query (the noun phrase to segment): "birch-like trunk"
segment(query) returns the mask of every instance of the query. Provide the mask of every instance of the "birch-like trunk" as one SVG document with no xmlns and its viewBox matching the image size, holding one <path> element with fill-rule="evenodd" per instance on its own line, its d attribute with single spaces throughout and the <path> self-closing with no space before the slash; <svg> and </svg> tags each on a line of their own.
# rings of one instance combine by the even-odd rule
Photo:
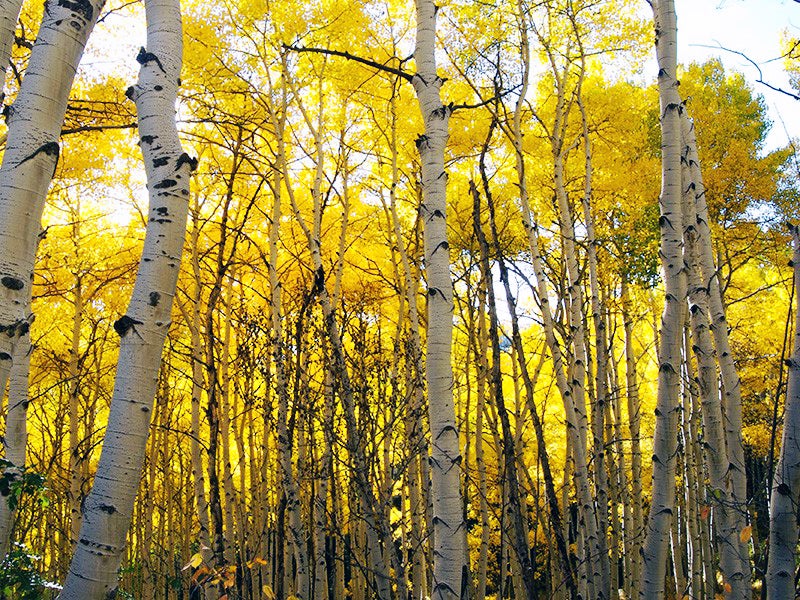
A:
<svg viewBox="0 0 800 600">
<path fill-rule="evenodd" d="M 723 410 L 719 389 L 715 357 L 709 325 L 709 291 L 701 276 L 700 267 L 700 242 L 698 238 L 694 208 L 695 186 L 691 176 L 692 157 L 688 155 L 689 144 L 686 138 L 686 119 L 682 119 L 685 157 L 682 161 L 684 200 L 684 226 L 685 254 L 688 260 L 688 291 L 693 352 L 697 358 L 699 399 L 702 407 L 704 449 L 709 475 L 708 503 L 715 508 L 714 527 L 720 551 L 720 566 L 724 583 L 729 584 L 731 592 L 725 597 L 747 598 L 748 594 L 744 586 L 744 573 L 740 571 L 739 550 L 740 546 L 739 533 L 733 514 L 736 505 L 732 496 L 729 469 L 730 464 L 723 422 Z"/>
<path fill-rule="evenodd" d="M 800 298 L 796 309 L 795 336 L 792 356 L 787 361 L 788 368 L 787 391 L 780 456 L 776 467 L 771 494 L 769 553 L 767 576 L 768 600 L 792 600 L 795 596 L 795 578 L 798 537 L 797 506 L 800 501 Z M 794 251 L 792 261 L 796 289 L 800 289 L 800 227 L 792 225 Z"/>
<path fill-rule="evenodd" d="M 0 337 L 0 389 L 5 389 L 17 341 L 28 332 L 29 325 L 28 302 L 36 249 L 46 192 L 57 164 L 60 149 L 58 141 L 74 76 L 89 35 L 104 4 L 103 0 L 80 0 L 78 10 L 73 10 L 53 0 L 48 0 L 39 32 L 20 91 L 6 118 L 8 129 L 6 146 L 0 171 L 0 253 L 0 330 L 5 334 Z M 15 15 L 8 47 L 13 40 L 13 28 L 16 24 Z M 19 11 L 10 5 L 8 14 Z"/>
<path fill-rule="evenodd" d="M 662 140 L 662 188 L 660 200 L 661 259 L 665 296 L 665 307 L 662 316 L 658 354 L 659 366 L 655 430 L 653 445 L 653 472 L 651 505 L 647 523 L 647 531 L 643 549 L 643 566 L 641 598 L 652 600 L 664 597 L 667 562 L 669 558 L 669 541 L 676 494 L 675 475 L 676 469 L 683 325 L 686 294 L 686 272 L 683 251 L 683 222 L 682 217 L 680 100 L 676 75 L 677 63 L 677 33 L 674 0 L 659 0 L 653 3 L 659 71 L 658 75 Z"/>
<path fill-rule="evenodd" d="M 164 341 L 168 330 L 183 246 L 188 208 L 190 171 L 194 162 L 181 148 L 175 121 L 175 106 L 182 56 L 181 14 L 178 0 L 147 0 L 147 51 L 142 50 L 137 58 L 141 65 L 138 83 L 127 91 L 137 107 L 141 145 L 147 176 L 150 199 L 149 218 L 143 251 L 130 304 L 126 314 L 114 323 L 121 340 L 117 374 L 105 437 L 94 485 L 85 502 L 84 517 L 78 542 L 60 600 L 94 600 L 113 596 L 118 585 L 118 574 L 140 478 Z"/>
<path fill-rule="evenodd" d="M 9 379 L 8 402 L 4 435 L 2 441 L 3 457 L 15 466 L 16 470 L 26 467 L 27 423 L 27 413 L 29 402 L 29 384 L 31 344 L 29 331 L 21 336 L 15 348 L 15 353 Z M 11 510 L 5 498 L 0 498 L 0 559 L 8 553 L 14 524 L 15 511 Z"/>
<path fill-rule="evenodd" d="M 534 584 L 534 569 L 531 562 L 526 529 L 523 519 L 527 517 L 527 503 L 520 495 L 520 487 L 517 469 L 517 447 L 511 430 L 509 417 L 504 398 L 501 368 L 500 336 L 492 273 L 489 258 L 489 246 L 481 224 L 480 195 L 474 183 L 470 180 L 470 190 L 473 197 L 473 220 L 474 230 L 479 243 L 481 276 L 486 290 L 489 314 L 489 343 L 491 347 L 492 359 L 490 374 L 491 391 L 494 397 L 502 432 L 502 442 L 500 446 L 502 452 L 504 478 L 508 491 L 508 509 L 513 531 L 513 545 L 520 572 L 526 595 L 529 600 L 534 600 L 536 596 Z M 491 137 L 491 126 L 490 133 L 481 155 L 481 173 L 484 179 L 484 188 L 488 204 L 492 202 L 488 188 L 488 179 L 485 174 L 484 161 L 485 152 Z"/>
<path fill-rule="evenodd" d="M 16 28 L 21 8 L 23 4 L 23 0 L 0 0 L 0 71 L 3 75 L 3 82 L 5 79 L 5 74 L 8 68 L 9 62 L 12 52 Z M 4 100 L 5 96 L 3 86 L 0 84 L 0 103 Z"/>
<path fill-rule="evenodd" d="M 412 78 L 424 124 L 424 133 L 416 141 L 422 164 L 422 201 L 420 213 L 424 229 L 425 263 L 427 282 L 428 325 L 426 371 L 431 437 L 430 469 L 433 516 L 434 563 L 431 596 L 434 600 L 455 600 L 461 598 L 468 570 L 464 533 L 460 477 L 461 452 L 453 398 L 453 377 L 451 359 L 453 316 L 453 297 L 446 215 L 446 177 L 444 154 L 449 132 L 450 108 L 442 104 L 440 91 L 443 80 L 437 75 L 436 56 L 436 15 L 438 8 L 432 0 L 416 0 L 417 30 L 414 54 L 417 72 Z"/>
<path fill-rule="evenodd" d="M 707 296 L 711 330 L 716 350 L 715 354 L 721 377 L 724 439 L 727 450 L 728 510 L 730 534 L 727 538 L 736 554 L 730 558 L 727 581 L 732 587 L 730 598 L 749 598 L 751 594 L 751 573 L 749 544 L 742 541 L 742 534 L 747 524 L 747 486 L 742 437 L 742 411 L 741 384 L 733 358 L 718 272 L 714 261 L 710 225 L 694 127 L 686 112 L 682 110 L 681 125 L 690 180 L 686 188 L 693 197 L 695 224 L 693 229 L 696 235 L 697 259 L 702 275 L 702 288 Z"/>
<path fill-rule="evenodd" d="M 637 369 L 638 358 L 633 348 L 633 321 L 629 285 L 623 274 L 620 290 L 624 333 L 626 387 L 626 399 L 628 418 L 628 428 L 631 446 L 631 497 L 632 501 L 631 514 L 632 527 L 628 534 L 631 542 L 629 559 L 630 569 L 629 587 L 630 597 L 639 596 L 642 561 L 640 552 L 643 539 L 643 526 L 642 501 L 643 497 L 642 482 L 642 457 L 640 432 L 641 410 Z"/>
</svg>

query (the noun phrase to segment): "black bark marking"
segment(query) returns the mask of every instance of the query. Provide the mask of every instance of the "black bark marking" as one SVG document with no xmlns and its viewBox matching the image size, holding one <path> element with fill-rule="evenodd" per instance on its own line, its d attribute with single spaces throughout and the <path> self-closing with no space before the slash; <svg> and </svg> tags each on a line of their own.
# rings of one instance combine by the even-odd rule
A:
<svg viewBox="0 0 800 600">
<path fill-rule="evenodd" d="M 125 90 L 125 95 L 129 100 L 133 101 L 134 99 L 134 95 L 135 91 L 134 86 L 130 86 Z"/>
<path fill-rule="evenodd" d="M 11 355 L 5 352 L 0 352 L 0 360 L 8 360 L 10 361 L 12 359 Z"/>
<path fill-rule="evenodd" d="M 116 507 L 112 505 L 110 505 L 100 504 L 97 509 L 110 515 L 116 513 L 117 511 Z"/>
<path fill-rule="evenodd" d="M 153 143 L 158 136 L 152 135 L 145 135 L 141 136 L 141 142 L 145 143 L 149 145 Z"/>
<path fill-rule="evenodd" d="M 17 166 L 20 166 L 24 163 L 35 158 L 38 154 L 43 153 L 48 156 L 55 157 L 55 163 L 57 165 L 60 153 L 60 147 L 58 142 L 47 142 L 38 148 L 30 155 L 20 161 Z M 54 166 L 54 172 L 55 170 L 55 165 Z"/>
<path fill-rule="evenodd" d="M 163 90 L 163 86 L 159 85 L 155 85 L 154 88 L 155 91 L 161 91 Z"/>
<path fill-rule="evenodd" d="M 167 163 L 168 165 L 169 157 L 159 157 L 153 159 L 153 167 L 160 167 L 165 166 Z"/>
<path fill-rule="evenodd" d="M 177 180 L 167 178 L 154 185 L 154 189 L 165 189 L 173 187 L 177 185 Z"/>
<path fill-rule="evenodd" d="M 87 21 L 91 21 L 94 14 L 94 10 L 90 1 L 88 0 L 59 0 L 57 5 L 73 11 L 84 17 Z"/>
<path fill-rule="evenodd" d="M 160 216 L 167 216 L 168 214 L 168 209 L 165 205 L 161 207 L 157 207 L 156 209 L 156 213 Z"/>
<path fill-rule="evenodd" d="M 125 315 L 116 321 L 115 321 L 113 326 L 115 330 L 120 336 L 120 337 L 124 337 L 132 327 L 135 331 L 135 325 L 142 324 L 142 322 L 132 318 L 127 315 Z"/>
<path fill-rule="evenodd" d="M 160 70 L 165 74 L 166 73 L 160 60 L 154 53 L 147 52 L 144 47 L 141 47 L 138 53 L 136 58 L 137 62 L 144 66 L 150 62 L 155 62 Z"/>
<path fill-rule="evenodd" d="M 21 290 L 24 286 L 24 282 L 21 280 L 14 277 L 8 276 L 4 276 L 0 281 L 4 287 L 16 291 Z"/>
<path fill-rule="evenodd" d="M 188 154 L 184 152 L 179 157 L 176 163 L 175 171 L 179 170 L 182 166 L 184 164 L 188 163 L 191 172 L 194 172 L 196 169 L 198 164 L 198 160 L 196 157 L 192 157 Z"/>
<path fill-rule="evenodd" d="M 441 247 L 445 250 L 449 250 L 449 243 L 446 241 L 442 241 L 435 247 L 431 253 L 431 255 L 435 254 Z"/>
<path fill-rule="evenodd" d="M 452 425 L 446 425 L 446 426 L 442 428 L 439 432 L 436 437 L 436 439 L 438 439 L 448 431 L 454 433 L 458 436 L 458 430 Z"/>
<path fill-rule="evenodd" d="M 780 494 L 785 496 L 789 496 L 791 493 L 791 491 L 788 485 L 784 482 L 780 484 L 779 484 L 776 490 Z"/>
<path fill-rule="evenodd" d="M 325 276 L 324 269 L 321 265 L 315 272 L 314 285 L 312 289 L 312 296 L 320 293 L 324 290 L 325 282 Z"/>
<path fill-rule="evenodd" d="M 159 293 L 154 291 L 149 294 L 149 304 L 155 308 L 158 304 L 160 300 L 160 295 Z"/>
<path fill-rule="evenodd" d="M 429 148 L 429 137 L 423 134 L 417 137 L 415 141 L 415 144 L 419 152 L 424 148 Z"/>
</svg>

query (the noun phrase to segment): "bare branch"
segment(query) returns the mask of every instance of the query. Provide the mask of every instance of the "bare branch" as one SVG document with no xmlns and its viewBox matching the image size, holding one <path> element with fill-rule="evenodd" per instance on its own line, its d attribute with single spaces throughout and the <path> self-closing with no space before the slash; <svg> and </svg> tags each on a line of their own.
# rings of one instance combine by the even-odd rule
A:
<svg viewBox="0 0 800 600">
<path fill-rule="evenodd" d="M 737 55 L 743 58 L 753 66 L 757 70 L 758 76 L 756 82 L 772 90 L 783 94 L 795 100 L 800 101 L 800 96 L 794 93 L 773 85 L 763 80 L 763 73 L 759 64 L 743 52 L 727 48 L 719 44 L 715 46 L 711 45 L 695 44 L 691 46 L 722 50 Z M 796 0 L 794 1 L 800 3 L 800 0 Z"/>
<path fill-rule="evenodd" d="M 360 63 L 378 70 L 393 74 L 410 82 L 412 81 L 413 75 L 403 70 L 380 63 L 371 59 L 360 57 L 345 51 L 339 51 L 330 49 L 310 47 L 306 47 L 283 44 L 283 49 L 299 52 L 309 52 L 342 57 L 352 61 Z"/>
</svg>

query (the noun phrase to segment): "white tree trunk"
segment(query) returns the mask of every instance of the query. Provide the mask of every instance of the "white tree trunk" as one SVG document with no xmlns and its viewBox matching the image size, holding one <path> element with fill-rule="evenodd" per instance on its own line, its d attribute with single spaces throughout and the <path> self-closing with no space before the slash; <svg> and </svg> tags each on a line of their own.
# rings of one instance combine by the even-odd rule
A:
<svg viewBox="0 0 800 600">
<path fill-rule="evenodd" d="M 724 439 L 727 450 L 728 507 L 731 535 L 730 541 L 734 553 L 727 581 L 732 587 L 731 598 L 749 598 L 751 591 L 751 576 L 749 542 L 742 542 L 741 534 L 747 524 L 747 487 L 742 436 L 742 404 L 740 379 L 734 363 L 718 272 L 714 262 L 709 218 L 693 123 L 684 110 L 681 119 L 681 127 L 691 182 L 685 188 L 687 192 L 692 194 L 698 259 L 702 277 L 702 287 L 707 297 L 710 314 L 710 329 L 713 337 L 722 383 L 722 396 Z"/>
<path fill-rule="evenodd" d="M 141 50 L 137 59 L 141 64 L 139 82 L 127 92 L 137 105 L 142 150 L 147 174 L 150 199 L 149 219 L 142 257 L 127 314 L 114 323 L 121 340 L 117 373 L 107 428 L 94 486 L 85 503 L 84 518 L 77 546 L 60 600 L 99 600 L 115 593 L 120 563 L 140 478 L 164 341 L 170 324 L 172 303 L 181 259 L 188 209 L 190 171 L 194 162 L 181 148 L 175 121 L 175 107 L 182 55 L 181 9 L 177 0 L 146 0 L 148 51 Z"/>
<path fill-rule="evenodd" d="M 775 472 L 771 496 L 769 552 L 767 575 L 768 600 L 792 600 L 796 597 L 794 581 L 796 568 L 798 533 L 797 509 L 800 498 L 800 299 L 797 301 L 794 349 L 791 358 L 787 360 L 789 371 L 780 457 Z M 792 226 L 794 249 L 792 264 L 794 269 L 795 289 L 800 289 L 800 227 Z"/>
<path fill-rule="evenodd" d="M 0 73 L 5 74 L 7 70 L 14 42 L 15 32 L 23 0 L 0 0 Z M 4 91 L 0 84 L 0 103 L 5 98 Z"/>
<path fill-rule="evenodd" d="M 641 597 L 652 600 L 664 597 L 671 525 L 675 503 L 676 486 L 675 481 L 678 428 L 678 413 L 680 409 L 680 378 L 682 355 L 682 344 L 686 291 L 686 273 L 683 252 L 683 221 L 682 217 L 680 100 L 676 75 L 677 63 L 677 35 L 676 18 L 673 0 L 661 0 L 653 3 L 655 22 L 662 137 L 662 188 L 660 200 L 661 257 L 665 295 L 665 306 L 662 317 L 659 347 L 659 367 L 655 430 L 653 445 L 653 474 L 652 497 L 643 552 L 643 573 Z"/>
<path fill-rule="evenodd" d="M 47 2 L 39 32 L 20 91 L 15 102 L 8 110 L 6 147 L 0 172 L 0 301 L 0 389 L 0 397 L 4 392 L 10 373 L 14 371 L 16 379 L 27 378 L 29 355 L 29 342 L 31 283 L 46 193 L 57 164 L 59 153 L 58 141 L 74 76 L 88 37 L 104 4 L 103 0 L 81 0 L 79 10 L 73 11 L 53 1 Z M 0 5 L 0 58 L 3 73 L 9 56 L 20 3 L 11 1 Z M 8 431 L 24 435 L 11 444 L 21 448 L 22 456 L 15 450 L 18 460 L 24 460 L 25 425 L 17 420 L 25 417 L 16 408 L 27 407 L 27 392 L 22 392 L 19 380 L 9 394 L 14 412 L 9 414 Z M 12 517 L 3 509 L 0 519 L 0 535 L 7 541 Z M 16 359 L 22 363 L 12 365 Z"/>
<path fill-rule="evenodd" d="M 58 139 L 66 110 L 67 100 L 79 61 L 90 33 L 104 4 L 103 0 L 80 0 L 78 10 L 74 11 L 50 0 L 46 4 L 41 26 L 19 94 L 7 114 L 8 131 L 6 147 L 0 169 L 0 308 L 0 329 L 5 335 L 0 336 L 0 390 L 5 388 L 17 340 L 28 331 L 28 304 L 35 254 L 46 192 L 55 169 L 59 154 Z"/>
<path fill-rule="evenodd" d="M 27 418 L 27 411 L 29 403 L 29 382 L 31 345 L 30 332 L 22 335 L 15 348 L 9 383 L 9 399 L 2 447 L 4 458 L 13 464 L 15 468 L 24 468 L 26 464 Z M 15 512 L 11 510 L 5 498 L 0 498 L 0 558 L 4 557 L 9 550 L 14 521 Z"/>
<path fill-rule="evenodd" d="M 416 140 L 422 166 L 422 201 L 420 213 L 424 228 L 425 263 L 428 288 L 428 326 L 426 370 L 431 438 L 431 475 L 433 510 L 434 567 L 431 595 L 434 600 L 460 600 L 468 566 L 465 543 L 460 481 L 461 452 L 453 398 L 453 377 L 451 359 L 453 316 L 453 299 L 446 220 L 446 174 L 444 166 L 444 152 L 448 137 L 448 126 L 451 108 L 443 106 L 440 95 L 442 80 L 437 73 L 435 56 L 437 7 L 432 0 L 417 0 L 417 34 L 414 54 L 417 72 L 412 79 L 426 131 Z"/>
</svg>

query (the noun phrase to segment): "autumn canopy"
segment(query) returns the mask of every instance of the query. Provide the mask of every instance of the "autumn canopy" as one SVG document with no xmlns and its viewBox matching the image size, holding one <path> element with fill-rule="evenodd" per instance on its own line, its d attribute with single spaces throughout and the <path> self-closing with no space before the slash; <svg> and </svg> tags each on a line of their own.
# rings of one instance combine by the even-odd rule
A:
<svg viewBox="0 0 800 600">
<path fill-rule="evenodd" d="M 800 501 L 800 334 L 795 307 L 800 274 L 800 176 L 795 145 L 769 146 L 766 94 L 796 95 L 800 88 L 753 87 L 718 60 L 683 65 L 676 45 L 681 19 L 672 0 L 651 0 L 652 11 L 630 0 L 328 2 L 127 0 L 0 0 L 0 64 L 7 65 L 0 130 L 0 599 L 347 600 L 656 599 L 711 598 L 793 600 L 798 579 L 798 505 Z M 800 43 L 786 31 L 780 61 L 796 83 L 800 78 Z M 121 67 L 108 65 L 138 30 L 142 41 Z"/>
</svg>

